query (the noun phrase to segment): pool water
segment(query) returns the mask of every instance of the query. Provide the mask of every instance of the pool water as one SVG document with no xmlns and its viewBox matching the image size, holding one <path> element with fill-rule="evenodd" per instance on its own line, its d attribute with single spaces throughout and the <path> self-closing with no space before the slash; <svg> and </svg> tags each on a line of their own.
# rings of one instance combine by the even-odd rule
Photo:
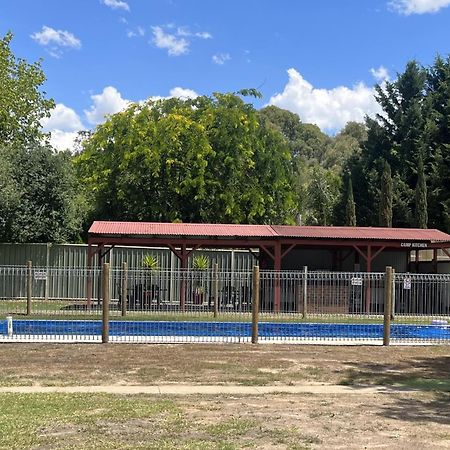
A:
<svg viewBox="0 0 450 450">
<path fill-rule="evenodd" d="M 251 323 L 247 322 L 211 322 L 189 321 L 110 321 L 109 336 L 176 336 L 217 337 L 250 337 L 252 332 Z M 324 323 L 289 323 L 261 322 L 258 326 L 260 339 L 299 338 L 314 338 L 383 339 L 383 324 L 346 324 Z M 40 336 L 44 335 L 91 336 L 100 336 L 102 332 L 102 321 L 70 320 L 23 320 L 19 319 L 13 321 L 13 335 Z M 450 325 L 427 325 L 391 324 L 391 339 L 450 340 Z M 7 321 L 3 319 L 0 323 L 0 335 L 7 335 Z"/>
</svg>

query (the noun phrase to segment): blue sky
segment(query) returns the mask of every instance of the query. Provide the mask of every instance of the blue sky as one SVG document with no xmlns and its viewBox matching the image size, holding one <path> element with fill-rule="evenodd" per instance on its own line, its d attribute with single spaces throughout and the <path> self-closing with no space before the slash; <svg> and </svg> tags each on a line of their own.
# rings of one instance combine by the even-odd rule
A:
<svg viewBox="0 0 450 450">
<path fill-rule="evenodd" d="M 129 101 L 140 101 L 151 97 L 190 96 L 255 87 L 265 96 L 254 105 L 274 104 L 298 113 L 303 121 L 317 124 L 326 132 L 335 133 L 349 120 L 362 120 L 365 114 L 374 115 L 379 109 L 373 98 L 373 84 L 402 71 L 408 59 L 416 59 L 424 65 L 431 64 L 438 53 L 446 57 L 450 50 L 450 0 L 226 0 L 0 0 L 0 32 L 3 36 L 10 29 L 14 34 L 12 47 L 15 54 L 30 61 L 42 58 L 47 80 L 44 90 L 58 104 L 51 117 L 44 122 L 45 129 L 52 132 L 54 144 L 60 148 L 69 147 L 78 129 L 91 129 L 104 120 L 104 115 L 122 110 Z"/>
</svg>

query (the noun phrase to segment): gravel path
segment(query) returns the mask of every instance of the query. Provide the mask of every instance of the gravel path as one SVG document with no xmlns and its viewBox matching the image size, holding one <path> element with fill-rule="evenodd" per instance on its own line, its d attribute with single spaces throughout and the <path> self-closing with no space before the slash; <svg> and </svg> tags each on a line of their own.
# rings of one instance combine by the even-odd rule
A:
<svg viewBox="0 0 450 450">
<path fill-rule="evenodd" d="M 394 393 L 408 393 L 415 392 L 414 390 L 398 389 L 381 386 L 351 386 L 319 384 L 286 386 L 274 385 L 276 386 L 254 386 L 232 385 L 193 385 L 175 384 L 173 385 L 112 385 L 90 386 L 22 386 L 0 387 L 0 393 L 103 393 L 129 395 L 134 394 L 173 395 L 196 395 L 200 394 L 207 395 L 227 394 L 244 395 L 271 394 L 275 393 L 298 394 L 371 394 Z"/>
</svg>

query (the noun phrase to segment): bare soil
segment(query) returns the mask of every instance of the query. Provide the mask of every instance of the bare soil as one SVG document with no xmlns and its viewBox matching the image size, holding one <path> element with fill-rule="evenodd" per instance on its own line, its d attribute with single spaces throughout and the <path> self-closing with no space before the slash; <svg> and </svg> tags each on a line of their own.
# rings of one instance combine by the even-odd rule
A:
<svg viewBox="0 0 450 450">
<path fill-rule="evenodd" d="M 229 345 L 213 344 L 173 345 L 113 344 L 109 345 L 89 344 L 16 344 L 0 344 L 0 385 L 55 385 L 60 386 L 83 385 L 141 384 L 146 385 L 178 383 L 196 384 L 280 385 L 305 384 L 313 382 L 350 385 L 359 384 L 407 385 L 412 380 L 434 380 L 441 383 L 440 390 L 446 390 L 444 384 L 450 380 L 450 348 L 445 346 L 394 347 L 269 345 Z"/>
<path fill-rule="evenodd" d="M 119 423 L 98 425 L 99 440 L 90 446 L 94 428 L 74 427 L 69 422 L 41 431 L 51 442 L 47 448 L 106 448 L 110 439 L 128 443 L 126 448 L 220 448 L 225 449 L 252 448 L 275 449 L 363 449 L 388 448 L 393 449 L 450 448 L 450 347 L 353 347 L 258 345 L 176 345 L 2 344 L 0 348 L 0 386 L 64 386 L 184 384 L 237 385 L 257 386 L 266 385 L 286 386 L 319 383 L 357 386 L 368 385 L 396 386 L 400 389 L 389 393 L 309 394 L 224 395 L 197 395 L 169 397 L 179 411 L 176 415 L 177 425 L 155 434 L 154 418 L 122 418 Z M 161 401 L 161 396 L 140 395 L 136 396 L 117 396 L 126 399 L 140 398 L 153 402 Z M 410 389 L 402 393 L 401 387 Z"/>
</svg>

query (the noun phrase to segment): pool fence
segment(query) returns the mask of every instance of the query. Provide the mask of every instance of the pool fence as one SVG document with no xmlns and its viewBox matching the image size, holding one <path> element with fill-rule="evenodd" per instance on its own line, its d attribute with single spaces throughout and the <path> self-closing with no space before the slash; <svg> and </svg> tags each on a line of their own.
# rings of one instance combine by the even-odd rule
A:
<svg viewBox="0 0 450 450">
<path fill-rule="evenodd" d="M 100 269 L 34 267 L 30 261 L 26 266 L 0 266 L 0 341 L 117 342 L 226 342 L 366 344 L 450 344 L 450 274 L 396 273 L 390 268 L 378 273 L 311 271 L 306 267 L 299 271 L 260 271 L 258 265 L 251 270 L 220 270 L 216 262 L 206 270 L 156 269 L 130 269 L 125 261 L 119 268 L 104 264 Z"/>
</svg>

